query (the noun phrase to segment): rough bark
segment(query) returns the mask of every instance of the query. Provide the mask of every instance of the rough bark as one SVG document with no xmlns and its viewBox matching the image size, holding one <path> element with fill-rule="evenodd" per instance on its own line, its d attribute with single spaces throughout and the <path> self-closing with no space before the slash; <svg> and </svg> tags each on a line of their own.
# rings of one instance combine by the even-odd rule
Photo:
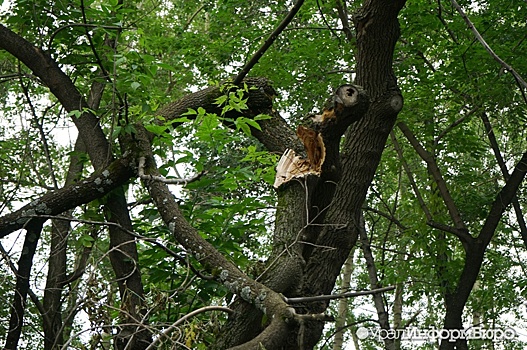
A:
<svg viewBox="0 0 527 350">
<path fill-rule="evenodd" d="M 43 82 L 57 98 L 64 108 L 69 112 L 78 110 L 83 111 L 82 115 L 78 118 L 74 117 L 72 119 L 78 130 L 83 140 L 89 145 L 88 150 L 90 157 L 94 163 L 94 168 L 100 168 L 106 164 L 111 160 L 111 156 L 109 144 L 101 128 L 97 117 L 87 110 L 89 106 L 84 98 L 75 87 L 73 83 L 67 75 L 62 71 L 58 65 L 47 52 L 34 46 L 29 42 L 0 24 L 0 47 L 10 53 L 26 65 L 33 72 L 35 76 L 39 77 Z"/>
<path fill-rule="evenodd" d="M 67 267 L 67 252 L 68 242 L 67 238 L 72 229 L 68 220 L 52 220 L 50 247 L 50 251 L 48 263 L 48 271 L 43 299 L 43 306 L 45 311 L 43 316 L 44 350 L 50 350 L 61 347 L 64 342 L 64 330 L 68 327 L 64 327 L 63 323 L 62 302 L 63 290 L 66 283 L 71 283 L 66 279 Z M 75 144 L 74 151 L 70 158 L 70 162 L 64 185 L 68 186 L 79 180 L 84 166 L 84 165 L 78 154 L 86 153 L 86 146 L 81 138 L 78 137 Z M 98 82 L 94 82 L 90 90 L 90 94 L 88 98 L 88 104 L 92 110 L 98 109 L 104 88 L 104 84 Z M 72 209 L 61 215 L 67 217 L 72 217 Z M 68 315 L 68 318 L 73 319 L 73 315 Z M 70 297 L 76 294 L 74 292 Z"/>
<path fill-rule="evenodd" d="M 19 209 L 0 218 L 0 238 L 4 237 L 15 230 L 22 229 L 26 223 L 30 221 L 32 216 L 38 215 L 51 216 L 60 214 L 79 205 L 88 203 L 107 194 L 111 191 L 127 182 L 136 175 L 135 160 L 130 154 L 127 157 L 115 160 L 107 167 L 95 173 L 91 176 L 79 182 L 48 193 Z"/>
<path fill-rule="evenodd" d="M 341 137 L 351 123 L 355 122 L 363 117 L 369 106 L 369 98 L 362 88 L 352 85 L 344 85 L 336 89 L 320 115 L 313 116 L 305 126 L 299 127 L 302 132 L 297 134 L 304 144 L 303 158 L 294 155 L 295 159 L 292 163 L 279 163 L 277 170 L 277 191 L 278 201 L 273 240 L 273 251 L 267 262 L 265 271 L 260 278 L 267 287 L 288 297 L 299 295 L 300 290 L 304 282 L 305 265 L 322 225 L 325 214 L 336 185 L 340 178 L 340 166 L 339 145 Z M 248 342 L 263 330 L 262 314 L 239 299 L 233 307 L 235 311 L 225 328 L 236 331 L 226 332 L 218 344 L 219 349 Z M 283 179 L 278 178 L 284 174 L 289 170 L 281 171 L 280 164 L 289 164 L 283 167 L 299 165 L 301 170 L 297 170 L 292 177 L 285 175 Z M 288 338 L 281 348 L 298 347 L 301 339 L 297 336 Z M 283 157 L 288 157 L 291 152 L 287 151 Z M 305 327 L 296 326 L 297 332 Z"/>
<path fill-rule="evenodd" d="M 241 116 L 249 117 L 253 117 L 259 114 L 267 114 L 272 118 L 259 121 L 260 130 L 251 128 L 251 134 L 256 138 L 271 152 L 281 154 L 287 149 L 293 149 L 295 152 L 302 153 L 304 148 L 289 125 L 272 107 L 273 99 L 276 95 L 276 92 L 268 79 L 257 77 L 248 77 L 244 81 L 249 88 L 247 105 L 249 109 L 242 112 L 230 111 L 224 116 L 230 119 L 234 119 Z M 180 117 L 190 109 L 204 108 L 208 112 L 220 115 L 222 108 L 215 103 L 216 99 L 226 93 L 218 86 L 212 86 L 192 94 L 187 95 L 180 99 L 171 103 L 160 109 L 157 113 L 168 121 L 172 121 Z M 177 122 L 172 124 L 176 126 Z"/>
<path fill-rule="evenodd" d="M 164 222 L 177 241 L 199 261 L 203 267 L 234 294 L 238 295 L 247 302 L 254 306 L 261 312 L 267 314 L 270 323 L 266 330 L 253 338 L 248 343 L 236 349 L 259 349 L 260 345 L 270 349 L 276 349 L 278 344 L 282 344 L 289 333 L 289 329 L 294 322 L 295 311 L 281 298 L 280 294 L 248 277 L 220 253 L 195 230 L 184 218 L 173 196 L 165 183 L 159 181 L 145 180 L 144 183 L 156 205 Z M 138 125 L 138 134 L 143 143 L 142 149 L 145 150 L 146 166 L 145 172 L 147 175 L 160 176 L 156 166 L 149 143 L 147 132 Z"/>
<path fill-rule="evenodd" d="M 331 292 L 341 268 L 357 239 L 360 211 L 368 189 L 380 160 L 383 149 L 390 131 L 393 127 L 397 114 L 402 107 L 402 98 L 392 68 L 392 60 L 395 44 L 399 36 L 399 27 L 397 16 L 405 1 L 367 1 L 354 18 L 357 41 L 356 83 L 364 88 L 368 93 L 372 102 L 366 116 L 348 129 L 342 153 L 342 179 L 337 187 L 334 197 L 326 217 L 325 226 L 316 243 L 317 244 L 306 267 L 306 273 L 302 295 L 327 294 Z M 310 322 L 307 327 L 305 345 L 311 349 L 320 337 L 324 326 L 322 322 Z M 321 312 L 327 308 L 327 302 L 309 306 L 309 312 Z"/>
</svg>

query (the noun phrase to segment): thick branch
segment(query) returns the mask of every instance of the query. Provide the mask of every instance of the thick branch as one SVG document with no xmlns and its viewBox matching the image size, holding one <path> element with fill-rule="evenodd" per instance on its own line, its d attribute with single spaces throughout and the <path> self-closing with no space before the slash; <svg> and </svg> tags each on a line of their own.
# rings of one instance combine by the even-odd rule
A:
<svg viewBox="0 0 527 350">
<path fill-rule="evenodd" d="M 302 294 L 307 295 L 329 294 L 334 286 L 342 267 L 357 239 L 359 218 L 362 206 L 378 165 L 388 137 L 398 114 L 403 106 L 403 100 L 392 68 L 394 48 L 400 34 L 397 17 L 405 2 L 404 0 L 376 0 L 365 2 L 354 18 L 357 42 L 356 59 L 356 84 L 361 86 L 368 92 L 371 102 L 366 115 L 348 128 L 342 148 L 342 178 L 337 187 L 332 201 L 327 211 L 324 227 L 317 240 L 306 267 L 305 280 Z M 320 322 L 311 322 L 308 326 L 311 335 L 303 341 L 309 346 L 314 346 L 323 330 L 324 324 Z M 320 313 L 327 307 L 327 303 L 321 302 L 310 305 L 308 313 Z"/>
<path fill-rule="evenodd" d="M 72 185 L 64 187 L 60 190 L 49 192 L 18 210 L 0 218 L 0 238 L 5 236 L 14 231 L 22 228 L 30 220 L 30 216 L 35 215 L 58 215 L 81 204 L 87 203 L 95 199 L 100 198 L 107 194 L 114 189 L 124 184 L 131 178 L 135 176 L 135 166 L 130 155 L 128 157 L 117 159 L 102 171 L 98 172 L 86 179 Z"/>
<path fill-rule="evenodd" d="M 103 132 L 100 127 L 98 118 L 88 110 L 88 105 L 71 80 L 60 68 L 47 52 L 34 46 L 29 42 L 0 24 L 0 48 L 5 50 L 24 63 L 37 77 L 41 79 L 44 83 L 57 98 L 65 109 L 69 112 L 80 110 L 84 113 L 79 117 L 72 116 L 72 120 L 76 126 L 83 140 L 89 145 L 88 152 L 93 163 L 96 169 L 101 167 L 111 159 L 109 152 L 109 145 Z"/>
<path fill-rule="evenodd" d="M 498 224 L 502 217 L 505 210 L 513 200 L 520 185 L 523 181 L 527 172 L 527 152 L 525 152 L 507 181 L 506 185 L 501 189 L 492 205 L 488 215 L 478 237 L 478 241 L 486 248 L 492 237 Z"/>
<path fill-rule="evenodd" d="M 248 277 L 220 253 L 191 226 L 184 217 L 166 184 L 158 181 L 143 181 L 156 205 L 163 220 L 178 242 L 194 256 L 209 272 L 214 273 L 217 280 L 227 287 L 231 291 L 269 315 L 288 318 L 288 306 L 277 293 Z M 138 126 L 138 135 L 143 143 L 142 148 L 145 152 L 147 175 L 159 176 L 150 147 L 146 130 Z"/>
<path fill-rule="evenodd" d="M 249 109 L 240 112 L 234 111 L 229 112 L 224 116 L 230 119 L 235 119 L 241 116 L 251 118 L 259 114 L 268 114 L 271 118 L 258 121 L 261 130 L 251 128 L 251 133 L 255 137 L 271 152 L 281 154 L 287 149 L 292 149 L 298 152 L 302 151 L 302 145 L 287 122 L 272 108 L 273 99 L 276 95 L 276 92 L 267 78 L 247 78 L 243 81 L 249 88 L 247 105 Z M 179 118 L 190 109 L 204 108 L 207 112 L 221 115 L 222 109 L 215 101 L 219 97 L 225 94 L 218 86 L 212 86 L 194 93 L 189 94 L 176 101 L 169 104 L 157 111 L 157 114 L 163 117 L 169 122 Z M 175 122 L 171 125 L 176 126 L 179 124 Z M 187 116 L 188 119 L 193 116 Z"/>
<path fill-rule="evenodd" d="M 465 225 L 457 208 L 449 192 L 447 185 L 435 160 L 424 148 L 405 123 L 399 122 L 397 125 L 421 158 L 425 161 L 430 172 L 434 178 L 442 198 L 453 222 L 458 230 L 466 230 Z"/>
<path fill-rule="evenodd" d="M 527 151 L 518 163 L 506 184 L 497 195 L 493 203 L 478 237 L 474 241 L 466 255 L 464 267 L 459 279 L 455 292 L 446 296 L 446 313 L 444 325 L 444 329 L 460 329 L 463 327 L 462 322 L 462 314 L 467 301 L 481 268 L 485 252 L 506 209 L 512 201 L 520 185 L 523 181 L 527 172 Z M 447 341 L 441 341 L 440 350 L 453 349 L 455 345 Z M 462 346 L 466 347 L 466 342 Z"/>
<path fill-rule="evenodd" d="M 40 301 L 38 296 L 30 289 L 28 289 L 28 293 L 32 301 L 35 305 L 42 317 L 44 322 L 48 322 L 49 324 L 49 319 L 46 314 L 44 307 Z M 0 244 L 0 255 L 5 261 L 11 271 L 12 271 L 13 275 L 18 276 L 18 269 L 11 259 L 4 247 Z"/>
<path fill-rule="evenodd" d="M 18 271 L 15 290 L 13 298 L 13 303 L 11 307 L 11 312 L 9 324 L 9 329 L 6 340 L 4 350 L 17 350 L 18 344 L 22 330 L 24 314 L 26 307 L 26 300 L 29 289 L 29 279 L 34 256 L 41 233 L 44 220 L 40 219 L 34 219 L 26 225 L 27 230 L 23 246 L 21 255 L 18 262 Z"/>
<path fill-rule="evenodd" d="M 486 133 L 490 143 L 493 151 L 495 155 L 496 160 L 502 172 L 503 177 L 507 182 L 510 177 L 509 171 L 502 156 L 498 142 L 496 138 L 491 124 L 485 112 L 481 113 L 481 118 L 485 127 Z M 520 233 L 523 240 L 524 245 L 527 249 L 527 225 L 524 218 L 520 204 L 516 195 L 512 201 L 513 206 L 520 229 Z"/>
<path fill-rule="evenodd" d="M 277 167 L 276 179 L 274 187 L 278 187 L 294 178 L 302 178 L 312 175 L 320 176 L 323 181 L 330 181 L 337 183 L 340 179 L 340 139 L 349 126 L 363 117 L 368 109 L 370 101 L 366 92 L 359 86 L 347 84 L 339 87 L 327 102 L 321 114 L 312 116 L 310 122 L 303 126 L 298 126 L 297 135 L 304 145 L 307 159 L 303 159 L 291 150 L 287 150 L 282 157 Z"/>
</svg>

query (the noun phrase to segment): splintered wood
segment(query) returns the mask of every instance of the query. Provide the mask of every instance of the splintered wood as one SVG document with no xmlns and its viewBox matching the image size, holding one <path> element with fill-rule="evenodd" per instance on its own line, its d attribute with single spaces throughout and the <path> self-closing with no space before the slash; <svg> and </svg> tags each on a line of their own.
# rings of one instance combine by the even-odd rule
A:
<svg viewBox="0 0 527 350">
<path fill-rule="evenodd" d="M 297 135 L 304 145 L 307 155 L 307 159 L 304 159 L 296 154 L 293 150 L 289 149 L 285 151 L 278 163 L 274 186 L 276 188 L 294 178 L 306 177 L 308 175 L 313 175 L 320 176 L 322 165 L 325 159 L 326 153 L 324 142 L 320 133 L 300 125 L 297 130 Z"/>
</svg>

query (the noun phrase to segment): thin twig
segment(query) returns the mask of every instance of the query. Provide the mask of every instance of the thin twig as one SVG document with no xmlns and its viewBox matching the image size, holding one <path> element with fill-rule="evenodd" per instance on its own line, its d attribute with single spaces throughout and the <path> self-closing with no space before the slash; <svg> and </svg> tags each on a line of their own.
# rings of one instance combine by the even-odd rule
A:
<svg viewBox="0 0 527 350">
<path fill-rule="evenodd" d="M 200 12 L 205 8 L 205 3 L 204 3 L 197 9 L 196 10 L 187 21 L 183 29 L 185 32 L 189 27 L 192 22 L 199 13 Z"/>
<path fill-rule="evenodd" d="M 410 168 L 403 155 L 403 152 L 396 138 L 393 129 L 390 133 L 391 140 L 393 144 L 399 159 L 405 171 L 413 191 L 423 212 L 428 220 L 432 220 L 432 215 L 426 204 L 414 178 L 413 174 Z"/>
<path fill-rule="evenodd" d="M 371 290 L 367 291 L 351 292 L 342 293 L 340 294 L 324 295 L 309 297 L 300 297 L 288 298 L 283 296 L 284 301 L 290 304 L 306 302 L 311 302 L 331 300 L 344 298 L 348 298 L 361 296 L 382 293 L 388 291 L 394 290 L 396 286 L 390 286 L 386 287 L 378 288 Z"/>
<path fill-rule="evenodd" d="M 97 24 L 79 23 L 70 23 L 72 24 L 67 24 L 56 29 L 51 35 L 48 44 L 48 48 L 51 48 L 54 39 L 57 34 L 61 31 L 68 28 L 75 27 L 97 28 L 112 29 L 119 30 L 126 29 L 125 27 L 112 25 L 101 25 Z"/>
<path fill-rule="evenodd" d="M 190 178 L 186 179 L 171 179 L 160 176 L 149 175 L 145 174 L 144 170 L 145 166 L 145 157 L 140 157 L 138 163 L 138 174 L 141 179 L 145 180 L 158 181 L 167 184 L 181 184 L 186 185 L 190 183 L 194 182 L 198 180 L 208 172 L 202 171 Z"/>
<path fill-rule="evenodd" d="M 474 107 L 470 110 L 470 111 L 459 118 L 452 123 L 448 126 L 442 131 L 440 133 L 434 140 L 434 145 L 438 145 L 439 141 L 449 132 L 454 129 L 457 125 L 461 124 L 464 120 L 479 110 L 480 106 L 479 105 Z"/>
<path fill-rule="evenodd" d="M 506 70 L 509 71 L 520 85 L 527 89 L 527 82 L 509 65 L 498 56 L 486 42 L 474 25 L 470 20 L 461 7 L 455 0 L 451 0 L 452 5 L 453 5 L 464 20 L 471 31 L 472 31 L 476 38 L 490 55 L 495 60 Z"/>
<path fill-rule="evenodd" d="M 207 306 L 193 311 L 187 314 L 179 319 L 159 335 L 145 350 L 151 350 L 156 348 L 156 344 L 166 337 L 179 325 L 188 319 L 197 315 L 204 312 L 213 311 L 222 311 L 228 313 L 233 313 L 233 310 L 226 307 L 218 306 Z"/>
<path fill-rule="evenodd" d="M 60 216 L 46 215 L 30 215 L 29 218 L 43 218 L 61 220 L 65 220 L 73 222 L 77 222 L 87 224 L 107 226 L 114 226 L 136 238 L 137 238 L 155 245 L 162 249 L 171 256 L 178 260 L 182 265 L 186 265 L 198 276 L 203 279 L 207 280 L 211 280 L 213 278 L 210 276 L 204 275 L 196 269 L 182 257 L 164 244 L 160 243 L 155 239 L 143 236 L 135 232 L 128 230 L 119 224 L 112 222 L 104 222 L 72 218 Z"/>
</svg>

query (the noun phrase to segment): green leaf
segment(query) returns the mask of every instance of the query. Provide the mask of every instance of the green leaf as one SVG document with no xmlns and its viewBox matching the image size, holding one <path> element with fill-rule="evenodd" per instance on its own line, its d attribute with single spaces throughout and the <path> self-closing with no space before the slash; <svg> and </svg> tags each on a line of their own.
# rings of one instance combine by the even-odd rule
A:
<svg viewBox="0 0 527 350">
<path fill-rule="evenodd" d="M 75 116 L 73 117 L 77 118 L 80 118 L 83 112 L 79 110 L 72 110 L 74 111 L 70 111 L 67 115 L 67 117 Z"/>
<path fill-rule="evenodd" d="M 79 241 L 83 247 L 89 248 L 93 247 L 95 240 L 94 238 L 87 234 L 85 234 L 79 237 Z"/>
</svg>

